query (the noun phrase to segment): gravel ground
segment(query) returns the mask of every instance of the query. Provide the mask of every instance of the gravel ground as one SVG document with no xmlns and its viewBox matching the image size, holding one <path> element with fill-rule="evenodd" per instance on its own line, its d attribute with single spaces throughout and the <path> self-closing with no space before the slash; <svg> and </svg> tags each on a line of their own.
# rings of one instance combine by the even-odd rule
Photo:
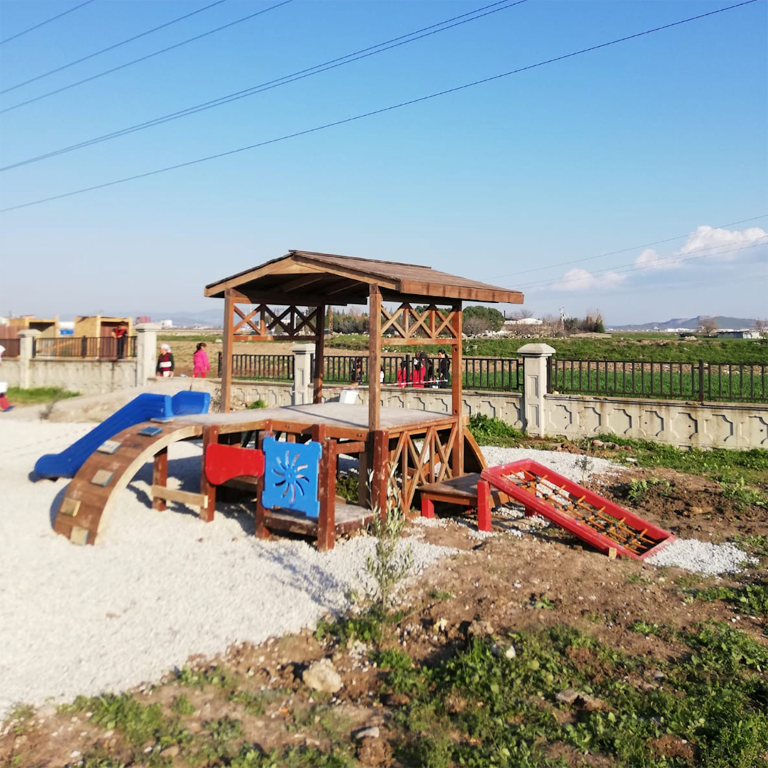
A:
<svg viewBox="0 0 768 768">
<path fill-rule="evenodd" d="M 120 497 L 102 539 L 94 547 L 77 547 L 51 530 L 52 516 L 68 480 L 31 482 L 28 476 L 40 454 L 61 450 L 90 429 L 93 425 L 39 422 L 5 422 L 0 425 L 0 603 L 0 719 L 16 701 L 35 704 L 125 689 L 142 682 L 157 680 L 167 671 L 184 664 L 191 654 L 214 655 L 241 641 L 257 642 L 314 625 L 324 613 L 348 609 L 350 588 L 363 588 L 365 561 L 375 542 L 363 536 L 339 543 L 332 553 L 320 554 L 308 543 L 280 540 L 261 542 L 252 537 L 253 519 L 233 504 L 208 525 L 177 504 L 163 514 L 151 511 L 148 495 L 152 465 L 146 465 Z M 169 485 L 192 490 L 199 466 L 200 447 L 190 443 L 177 443 L 170 447 L 169 475 L 182 480 Z M 412 538 L 409 542 L 416 572 L 453 551 Z"/>
<path fill-rule="evenodd" d="M 236 505 L 220 506 L 214 524 L 206 525 L 187 509 L 173 503 L 164 515 L 150 510 L 151 463 L 145 466 L 119 498 L 103 537 L 95 547 L 77 547 L 52 532 L 52 519 L 68 480 L 31 482 L 28 476 L 40 454 L 59 451 L 90 430 L 93 424 L 5 421 L 0 424 L 0 643 L 0 720 L 17 701 L 36 705 L 126 689 L 143 682 L 154 681 L 195 654 L 212 656 L 239 642 L 256 642 L 313 626 L 323 614 L 349 609 L 349 590 L 364 588 L 364 564 L 375 543 L 371 538 L 359 537 L 339 543 L 332 553 L 320 554 L 307 543 L 282 540 L 259 542 L 253 536 L 253 519 Z M 737 547 L 680 540 L 652 559 L 656 565 L 674 565 L 704 572 L 732 572 L 746 557 Z M 531 457 L 577 482 L 593 473 L 605 474 L 616 467 L 609 461 L 593 458 L 586 474 L 572 454 L 515 449 L 483 448 L 490 465 Z M 169 486 L 196 491 L 201 448 L 193 443 L 177 443 L 170 447 Z M 415 574 L 454 550 L 409 538 Z M 442 525 L 441 521 L 420 521 L 425 525 Z"/>
<path fill-rule="evenodd" d="M 746 552 L 731 543 L 717 544 L 690 539 L 677 539 L 665 547 L 657 554 L 650 557 L 645 561 L 659 567 L 668 566 L 675 566 L 706 575 L 736 574 L 743 570 L 744 563 L 756 561 L 749 558 Z"/>
</svg>

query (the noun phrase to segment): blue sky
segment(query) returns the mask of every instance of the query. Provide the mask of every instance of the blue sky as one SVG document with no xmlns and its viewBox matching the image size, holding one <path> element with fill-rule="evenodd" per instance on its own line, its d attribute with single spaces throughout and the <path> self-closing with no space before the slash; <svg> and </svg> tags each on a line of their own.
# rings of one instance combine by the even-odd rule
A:
<svg viewBox="0 0 768 768">
<path fill-rule="evenodd" d="M 714 313 L 750 317 L 768 315 L 768 217 L 721 227 L 768 213 L 768 2 L 760 2 L 418 104 L 228 157 L 0 215 L 0 314 L 148 313 L 158 320 L 164 313 L 215 308 L 217 302 L 203 298 L 203 285 L 274 258 L 293 248 L 417 263 L 526 292 L 525 308 L 538 315 L 600 308 L 609 325 Z M 228 0 L 183 21 L 21 87 L 15 85 L 214 2 L 98 0 L 0 46 L 0 125 L 0 166 L 8 165 L 262 83 L 491 4 L 487 2 L 294 1 L 206 38 L 14 110 L 16 105 L 279 3 Z M 730 2 L 610 2 L 530 0 L 439 34 L 200 114 L 0 173 L 0 208 L 10 207 L 290 134 L 423 96 L 727 6 Z M 0 1 L 0 41 L 79 3 L 6 0 Z M 650 248 L 635 247 L 669 238 L 679 238 Z"/>
</svg>

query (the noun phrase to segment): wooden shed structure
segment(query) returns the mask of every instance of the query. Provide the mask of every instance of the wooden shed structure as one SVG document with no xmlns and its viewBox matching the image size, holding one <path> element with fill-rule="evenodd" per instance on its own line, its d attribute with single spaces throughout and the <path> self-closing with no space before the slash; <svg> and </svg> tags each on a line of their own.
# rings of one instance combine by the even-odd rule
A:
<svg viewBox="0 0 768 768">
<path fill-rule="evenodd" d="M 368 371 L 380 371 L 383 337 L 388 346 L 421 347 L 434 343 L 451 349 L 451 414 L 445 414 L 399 409 L 382 409 L 379 376 L 369 375 L 369 400 L 366 419 L 358 406 L 344 406 L 347 426 L 354 422 L 368 449 L 361 456 L 361 467 L 373 469 L 372 502 L 381 505 L 386 489 L 388 466 L 401 467 L 404 509 L 409 508 L 418 485 L 482 469 L 482 458 L 465 430 L 466 417 L 462 414 L 462 302 L 523 303 L 522 293 L 442 272 L 426 266 L 296 250 L 291 250 L 284 256 L 207 285 L 205 296 L 224 299 L 221 411 L 229 411 L 232 381 L 232 354 L 234 341 L 290 340 L 315 342 L 316 350 L 313 369 L 315 414 L 306 422 L 307 433 L 321 413 L 317 406 L 323 402 L 324 324 L 327 306 L 367 305 L 369 317 Z M 332 438 L 336 420 L 328 411 L 327 431 Z M 464 456 L 467 443 L 472 456 Z M 384 303 L 397 305 L 388 311 Z"/>
</svg>

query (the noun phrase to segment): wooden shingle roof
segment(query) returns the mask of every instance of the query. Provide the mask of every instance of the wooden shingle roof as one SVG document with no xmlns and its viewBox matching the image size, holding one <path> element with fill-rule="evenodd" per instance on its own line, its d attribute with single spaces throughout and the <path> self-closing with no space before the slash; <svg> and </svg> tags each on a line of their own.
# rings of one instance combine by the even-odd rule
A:
<svg viewBox="0 0 768 768">
<path fill-rule="evenodd" d="M 223 298 L 225 290 L 230 288 L 255 301 L 265 301 L 300 305 L 304 302 L 340 305 L 347 304 L 366 304 L 371 284 L 378 285 L 385 301 L 430 301 L 450 300 L 511 303 L 516 304 L 524 303 L 522 293 L 449 274 L 426 266 L 296 250 L 291 250 L 284 256 L 207 285 L 204 292 L 206 297 Z"/>
</svg>

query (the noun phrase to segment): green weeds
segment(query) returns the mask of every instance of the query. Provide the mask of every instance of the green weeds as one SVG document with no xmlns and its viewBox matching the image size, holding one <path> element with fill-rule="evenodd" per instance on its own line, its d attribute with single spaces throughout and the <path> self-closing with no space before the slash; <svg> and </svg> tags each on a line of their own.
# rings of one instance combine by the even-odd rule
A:
<svg viewBox="0 0 768 768">
<path fill-rule="evenodd" d="M 708 602 L 717 601 L 723 601 L 735 607 L 739 612 L 750 616 L 761 617 L 768 616 L 768 587 L 757 584 L 746 584 L 738 587 L 719 586 L 700 590 L 692 594 L 697 599 Z"/>
<path fill-rule="evenodd" d="M 7 394 L 9 401 L 15 405 L 23 406 L 50 403 L 54 403 L 60 400 L 80 396 L 79 392 L 66 390 L 60 387 L 43 387 L 24 389 L 17 387 L 9 387 Z"/>
<path fill-rule="evenodd" d="M 634 504 L 638 503 L 648 492 L 653 487 L 661 487 L 661 495 L 668 496 L 671 490 L 671 485 L 668 481 L 651 478 L 649 479 L 631 479 L 629 485 L 626 495 L 629 500 Z"/>
<path fill-rule="evenodd" d="M 495 417 L 489 417 L 482 414 L 476 414 L 471 416 L 469 423 L 469 430 L 479 445 L 508 447 L 517 445 L 524 436 L 523 432 Z"/>
</svg>

